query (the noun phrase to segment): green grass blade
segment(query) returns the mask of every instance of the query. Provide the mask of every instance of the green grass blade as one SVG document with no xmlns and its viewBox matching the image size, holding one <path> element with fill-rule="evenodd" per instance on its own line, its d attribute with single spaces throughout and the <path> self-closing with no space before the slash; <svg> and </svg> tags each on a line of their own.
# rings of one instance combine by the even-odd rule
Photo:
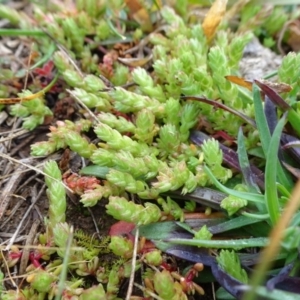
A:
<svg viewBox="0 0 300 300">
<path fill-rule="evenodd" d="M 164 242 L 172 244 L 177 244 L 195 246 L 200 247 L 220 249 L 220 248 L 225 249 L 231 249 L 238 250 L 251 247 L 263 247 L 267 246 L 269 242 L 269 238 L 265 238 L 259 237 L 260 238 L 239 239 L 233 240 L 235 239 L 229 240 L 230 239 L 224 240 L 211 240 L 189 239 L 171 238 L 167 240 L 164 240 Z"/>
<path fill-rule="evenodd" d="M 62 295 L 65 288 L 65 283 L 67 279 L 68 267 L 70 256 L 70 251 L 72 244 L 73 238 L 73 234 L 74 230 L 72 226 L 70 229 L 70 236 L 69 236 L 67 241 L 65 253 L 66 255 L 64 256 L 62 268 L 59 280 L 57 287 L 57 292 L 55 298 L 55 300 L 60 300 Z"/>
<path fill-rule="evenodd" d="M 281 195 L 287 198 L 290 198 L 291 194 L 286 188 L 286 187 L 281 184 L 277 182 L 276 184 L 277 188 Z"/>
<path fill-rule="evenodd" d="M 264 113 L 263 107 L 260 94 L 260 89 L 255 83 L 253 86 L 253 97 L 255 113 L 255 118 L 260 137 L 260 139 L 265 156 L 266 158 L 269 148 L 268 150 L 271 140 L 271 136 L 267 122 L 266 117 Z M 283 169 L 277 157 L 278 157 L 277 152 L 275 158 L 276 156 L 277 171 L 278 181 L 286 187 L 289 192 L 293 189 L 293 184 L 291 176 Z"/>
<path fill-rule="evenodd" d="M 271 291 L 265 287 L 261 286 L 256 289 L 256 299 L 260 298 L 258 297 L 263 297 L 259 299 L 278 300 L 299 300 L 300 298 L 299 294 L 297 294 L 289 292 L 283 290 L 275 289 L 271 290 Z"/>
<path fill-rule="evenodd" d="M 47 62 L 48 62 L 48 61 L 51 57 L 56 49 L 56 47 L 55 43 L 52 42 L 50 45 L 48 50 L 46 54 L 38 61 L 32 66 L 31 65 L 30 70 L 34 70 L 36 68 L 41 66 Z"/>
<path fill-rule="evenodd" d="M 283 129 L 285 123 L 286 115 L 284 115 L 280 120 L 277 125 L 272 136 L 269 147 L 268 152 L 266 159 L 265 182 L 265 198 L 267 209 L 269 213 L 272 224 L 274 224 L 277 222 L 280 215 L 280 207 L 278 198 L 278 194 L 276 186 L 277 176 L 277 169 L 278 163 L 277 165 L 278 160 L 277 155 L 280 141 L 281 133 Z"/>
<path fill-rule="evenodd" d="M 288 117 L 287 117 L 293 128 L 297 133 L 300 137 L 300 117 L 298 113 L 292 108 L 291 108 L 288 113 Z"/>
<path fill-rule="evenodd" d="M 229 195 L 235 196 L 255 203 L 264 203 L 264 197 L 263 195 L 254 193 L 237 191 L 232 189 L 228 188 L 220 183 L 215 177 L 207 166 L 204 166 L 204 169 L 207 174 L 215 186 L 220 190 L 225 193 Z"/>
<path fill-rule="evenodd" d="M 292 191 L 294 186 L 293 181 L 291 176 L 282 166 L 279 160 L 278 159 L 277 153 L 276 152 L 277 166 L 277 174 L 279 183 L 283 185 L 289 193 L 290 192 Z"/>
<path fill-rule="evenodd" d="M 259 88 L 255 83 L 253 86 L 253 98 L 255 114 L 255 118 L 260 137 L 260 139 L 265 156 L 266 156 L 270 142 L 271 138 L 271 136 L 267 122 L 264 112 Z"/>
<path fill-rule="evenodd" d="M 235 218 L 234 218 L 216 225 L 208 226 L 208 230 L 213 234 L 221 233 L 224 232 L 238 228 L 240 228 L 251 224 L 255 224 L 256 223 L 261 222 L 261 220 L 247 217 L 243 216 L 239 216 Z"/>
<path fill-rule="evenodd" d="M 243 176 L 244 179 L 249 191 L 255 193 L 260 193 L 259 187 L 257 185 L 253 179 L 253 177 L 251 173 L 250 165 L 245 145 L 243 133 L 242 129 L 240 127 L 238 134 L 238 150 L 237 150 L 239 162 Z"/>
</svg>

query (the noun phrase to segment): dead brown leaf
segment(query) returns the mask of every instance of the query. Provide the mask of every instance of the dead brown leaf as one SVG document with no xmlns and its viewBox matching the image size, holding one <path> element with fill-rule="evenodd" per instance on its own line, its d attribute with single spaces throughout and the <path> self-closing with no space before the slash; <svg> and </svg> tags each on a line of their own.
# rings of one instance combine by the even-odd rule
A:
<svg viewBox="0 0 300 300">
<path fill-rule="evenodd" d="M 290 92 L 292 89 L 292 87 L 288 84 L 280 82 L 273 82 L 266 80 L 260 79 L 260 83 L 261 82 L 267 85 L 278 93 L 283 93 Z M 229 81 L 238 85 L 246 88 L 251 91 L 252 91 L 252 89 L 253 81 L 245 80 L 245 79 L 241 77 L 228 75 L 224 77 Z"/>
<path fill-rule="evenodd" d="M 246 80 L 245 79 L 241 77 L 228 75 L 229 76 L 225 76 L 225 78 L 229 81 L 238 85 L 246 88 L 251 91 L 252 91 L 252 86 L 253 82 Z"/>
<path fill-rule="evenodd" d="M 300 21 L 298 20 L 294 20 L 296 21 L 290 22 L 289 26 L 288 26 L 290 31 L 289 34 L 289 38 L 287 42 L 295 52 L 296 52 L 300 51 Z"/>
<path fill-rule="evenodd" d="M 208 12 L 202 24 L 203 31 L 206 36 L 208 41 L 211 41 L 215 34 L 218 26 L 221 22 L 225 14 L 226 10 L 227 0 L 216 0 Z"/>
<path fill-rule="evenodd" d="M 261 82 L 267 85 L 278 93 L 286 93 L 291 91 L 292 89 L 292 87 L 288 84 L 281 82 L 273 82 L 266 80 L 260 79 L 260 83 Z"/>
<path fill-rule="evenodd" d="M 124 64 L 131 67 L 141 67 L 148 63 L 152 58 L 152 54 L 151 54 L 146 57 L 138 58 L 120 58 L 119 56 L 118 61 L 119 61 Z"/>
<path fill-rule="evenodd" d="M 146 9 L 146 8 L 142 6 L 140 2 L 137 0 L 125 0 L 125 2 L 130 11 L 132 18 L 140 25 L 143 30 L 150 32 L 154 29 L 153 28 L 149 13 Z"/>
</svg>

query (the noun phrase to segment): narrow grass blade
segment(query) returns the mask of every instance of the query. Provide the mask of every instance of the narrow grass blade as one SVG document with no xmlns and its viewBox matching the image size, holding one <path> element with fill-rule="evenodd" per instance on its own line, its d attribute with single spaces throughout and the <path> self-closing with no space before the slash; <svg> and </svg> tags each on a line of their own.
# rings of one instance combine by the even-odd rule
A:
<svg viewBox="0 0 300 300">
<path fill-rule="evenodd" d="M 69 260 L 70 258 L 70 251 L 72 243 L 74 230 L 72 226 L 70 229 L 70 236 L 69 236 L 67 241 L 66 248 L 65 252 L 66 254 L 63 260 L 62 270 L 60 276 L 60 277 L 57 288 L 57 292 L 55 298 L 55 300 L 60 300 L 62 295 L 65 288 L 67 277 Z"/>
<path fill-rule="evenodd" d="M 279 183 L 285 186 L 288 191 L 291 192 L 294 186 L 293 181 L 291 176 L 282 166 L 278 158 L 277 151 L 276 155 L 277 163 L 277 175 Z"/>
<path fill-rule="evenodd" d="M 230 239 L 222 240 L 213 240 L 187 239 L 173 238 L 164 240 L 164 242 L 172 244 L 177 244 L 194 246 L 207 248 L 224 249 L 231 249 L 238 250 L 246 248 L 259 247 L 263 247 L 267 246 L 269 242 L 268 238 L 259 237 L 259 238 L 238 239 L 234 240 L 235 239 L 229 240 Z"/>
<path fill-rule="evenodd" d="M 168 254 L 176 256 L 178 258 L 186 260 L 191 262 L 196 263 L 200 262 L 207 266 L 211 266 L 216 263 L 216 258 L 213 256 L 211 256 L 209 249 L 183 245 L 171 245 L 167 243 L 156 240 L 153 241 L 157 248 L 167 253 Z M 257 261 L 259 253 L 237 253 L 241 263 L 244 266 L 253 266 Z"/>
<path fill-rule="evenodd" d="M 32 66 L 31 65 L 30 70 L 34 70 L 36 68 L 41 66 L 47 62 L 51 57 L 56 49 L 56 46 L 54 42 L 53 41 L 50 45 L 48 50 L 46 54 L 38 61 Z"/>
<path fill-rule="evenodd" d="M 297 132 L 298 136 L 300 136 L 300 117 L 298 113 L 292 108 L 291 108 L 288 113 L 288 120 L 292 126 L 295 131 Z"/>
<path fill-rule="evenodd" d="M 260 192 L 259 188 L 256 183 L 251 170 L 245 145 L 243 133 L 241 128 L 240 127 L 238 134 L 238 150 L 237 150 L 240 168 L 244 179 L 249 191 L 254 193 L 258 192 L 259 193 Z"/>
<path fill-rule="evenodd" d="M 289 292 L 277 289 L 275 289 L 271 291 L 268 288 L 264 287 L 261 286 L 256 289 L 256 292 L 255 299 L 258 299 L 257 297 L 263 297 L 259 299 L 278 300 L 298 300 L 300 299 L 299 294 Z"/>
<path fill-rule="evenodd" d="M 290 198 L 291 194 L 286 188 L 286 187 L 281 184 L 277 182 L 276 185 L 278 189 L 279 193 L 280 191 L 281 196 L 288 198 Z"/>
<path fill-rule="evenodd" d="M 235 196 L 252 202 L 257 203 L 264 203 L 264 196 L 260 194 L 251 193 L 238 191 L 228 188 L 221 184 L 214 176 L 210 170 L 207 166 L 204 166 L 204 169 L 207 174 L 215 186 L 223 192 L 229 195 Z"/>
<path fill-rule="evenodd" d="M 266 160 L 265 183 L 265 198 L 267 209 L 269 213 L 272 224 L 274 224 L 278 221 L 280 214 L 280 208 L 279 204 L 277 188 L 276 189 L 278 159 L 277 156 L 280 141 L 281 133 L 283 129 L 285 122 L 285 116 L 283 116 L 278 123 L 275 129 L 271 139 Z"/>
<path fill-rule="evenodd" d="M 256 122 L 260 137 L 260 139 L 265 156 L 267 155 L 268 149 L 270 143 L 271 135 L 269 129 L 264 112 L 260 93 L 260 90 L 256 84 L 254 84 L 253 87 L 253 98 L 254 104 L 255 116 Z"/>
<path fill-rule="evenodd" d="M 208 249 L 203 248 L 199 248 L 191 246 L 181 245 L 175 245 L 163 242 L 164 241 L 157 240 L 153 240 L 154 243 L 157 248 L 168 254 L 173 255 L 181 259 L 183 259 L 195 263 L 200 262 L 207 266 L 211 266 L 211 265 L 216 263 L 216 258 L 212 256 L 210 254 Z"/>
<path fill-rule="evenodd" d="M 271 136 L 267 121 L 264 112 L 260 94 L 260 90 L 256 84 L 254 84 L 253 87 L 253 97 L 255 113 L 255 117 L 260 137 L 260 139 L 265 156 L 266 158 L 269 148 L 268 150 L 271 140 Z M 278 159 L 278 155 L 276 152 L 276 156 L 275 156 L 277 160 L 276 165 L 277 163 L 277 173 L 278 179 L 281 184 L 285 185 L 288 190 L 291 191 L 293 187 L 292 179 L 290 175 L 283 169 Z"/>
<path fill-rule="evenodd" d="M 224 232 L 252 224 L 256 223 L 261 222 L 261 220 L 247 217 L 243 216 L 239 216 L 235 218 L 234 218 L 216 225 L 210 226 L 209 225 L 208 229 L 212 234 L 216 234 Z"/>
</svg>

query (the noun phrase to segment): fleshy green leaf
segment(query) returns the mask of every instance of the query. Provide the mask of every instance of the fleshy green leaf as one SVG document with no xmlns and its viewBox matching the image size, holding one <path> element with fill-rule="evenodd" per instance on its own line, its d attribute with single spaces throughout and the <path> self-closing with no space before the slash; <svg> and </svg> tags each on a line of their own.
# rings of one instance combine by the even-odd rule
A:
<svg viewBox="0 0 300 300">
<path fill-rule="evenodd" d="M 239 259 L 237 255 L 234 251 L 225 250 L 221 250 L 220 254 L 217 257 L 217 261 L 219 265 L 223 270 L 236 279 L 246 284 L 248 283 L 248 277 L 246 272 L 243 268 L 242 270 Z"/>
<path fill-rule="evenodd" d="M 210 240 L 212 236 L 211 232 L 208 230 L 206 225 L 204 225 L 204 227 L 203 225 L 199 231 L 195 233 L 195 237 L 193 238 L 198 239 Z"/>
</svg>

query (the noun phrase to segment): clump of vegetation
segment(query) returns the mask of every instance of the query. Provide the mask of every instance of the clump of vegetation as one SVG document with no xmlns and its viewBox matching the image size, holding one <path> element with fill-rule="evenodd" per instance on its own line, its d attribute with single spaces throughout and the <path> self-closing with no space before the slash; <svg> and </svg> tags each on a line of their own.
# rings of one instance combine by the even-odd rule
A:
<svg viewBox="0 0 300 300">
<path fill-rule="evenodd" d="M 49 208 L 44 231 L 30 257 L 31 264 L 26 269 L 26 284 L 19 289 L 8 289 L 2 284 L 1 299 L 120 299 L 120 284 L 129 277 L 128 300 L 134 283 L 146 299 L 184 299 L 196 292 L 202 295 L 201 270 L 209 269 L 215 281 L 221 286 L 217 292 L 217 299 L 266 296 L 276 299 L 297 294 L 299 233 L 298 200 L 292 193 L 298 173 L 299 153 L 295 147 L 299 144 L 300 120 L 297 98 L 299 91 L 299 54 L 291 53 L 284 58 L 278 72 L 278 84 L 259 79 L 249 82 L 237 76 L 244 48 L 255 34 L 271 47 L 282 25 L 291 15 L 281 7 L 276 7 L 266 20 L 263 6 L 249 4 L 241 8 L 234 6 L 226 14 L 226 1 L 215 1 L 203 21 L 196 20 L 197 10 L 186 1 L 166 6 L 149 1 L 90 1 L 76 1 L 69 14 L 64 7 L 35 7 L 32 19 L 21 17 L 16 11 L 0 5 L 0 14 L 25 31 L 34 19 L 37 28 L 30 33 L 43 37 L 36 42 L 40 60 L 33 65 L 38 81 L 30 82 L 27 90 L 19 93 L 18 98 L 11 98 L 9 90 L 1 103 L 21 102 L 11 106 L 10 113 L 23 119 L 23 128 L 31 130 L 45 122 L 46 118 L 55 118 L 43 100 L 47 92 L 61 100 L 69 95 L 83 107 L 76 117 L 53 121 L 47 140 L 31 145 L 31 154 L 36 157 L 47 156 L 62 149 L 70 149 L 89 163 L 77 173 L 62 173 L 54 161 L 48 162 L 44 168 Z M 110 234 L 100 240 L 81 231 L 74 231 L 66 219 L 66 188 L 80 196 L 80 203 L 87 208 L 107 199 L 106 213 L 119 221 L 111 227 Z M 6 268 L 1 277 L 20 261 L 23 252 L 13 245 L 0 260 Z M 186 269 L 170 262 L 163 252 L 185 260 Z M 232 12 L 240 16 L 239 25 L 234 28 L 229 19 Z M 132 281 L 134 272 L 142 272 L 143 285 Z M 276 261 L 276 268 L 270 270 L 266 281 L 266 273 Z M 274 254 L 266 256 L 273 245 Z M 277 18 L 279 26 L 270 26 Z M 264 253 L 265 261 L 260 260 L 260 252 Z M 281 283 L 289 284 L 288 290 Z M 294 158 L 287 156 L 289 150 Z"/>
</svg>

